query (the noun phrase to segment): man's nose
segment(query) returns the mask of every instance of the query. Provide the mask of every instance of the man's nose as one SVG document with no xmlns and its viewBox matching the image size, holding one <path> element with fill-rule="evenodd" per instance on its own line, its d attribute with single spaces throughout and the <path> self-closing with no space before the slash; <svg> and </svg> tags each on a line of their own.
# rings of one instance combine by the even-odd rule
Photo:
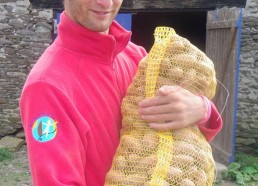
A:
<svg viewBox="0 0 258 186">
<path fill-rule="evenodd" d="M 113 0 L 96 0 L 96 2 L 105 8 L 107 8 L 111 7 L 112 3 L 113 5 Z"/>
</svg>

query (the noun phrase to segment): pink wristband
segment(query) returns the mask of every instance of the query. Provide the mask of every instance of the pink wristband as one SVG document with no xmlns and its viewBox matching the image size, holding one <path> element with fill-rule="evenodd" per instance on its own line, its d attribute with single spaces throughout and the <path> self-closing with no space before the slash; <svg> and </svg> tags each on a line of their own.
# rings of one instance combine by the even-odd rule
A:
<svg viewBox="0 0 258 186">
<path fill-rule="evenodd" d="M 198 124 L 202 124 L 206 123 L 209 119 L 211 115 L 211 104 L 208 98 L 204 96 L 200 96 L 204 101 L 207 109 L 207 113 L 206 117 L 198 122 Z"/>
</svg>

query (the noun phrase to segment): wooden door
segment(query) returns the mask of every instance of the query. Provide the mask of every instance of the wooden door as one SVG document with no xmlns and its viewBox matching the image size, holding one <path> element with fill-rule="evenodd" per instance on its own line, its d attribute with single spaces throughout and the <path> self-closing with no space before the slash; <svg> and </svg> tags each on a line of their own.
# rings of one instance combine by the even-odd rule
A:
<svg viewBox="0 0 258 186">
<path fill-rule="evenodd" d="M 240 53 L 241 28 L 242 20 L 242 10 L 238 8 L 224 8 L 213 11 L 208 11 L 207 19 L 206 52 L 207 55 L 214 63 L 218 82 L 216 94 L 213 101 L 217 107 L 219 112 L 222 112 L 221 116 L 224 124 L 222 130 L 214 140 L 212 143 L 214 157 L 216 161 L 227 165 L 234 160 L 235 140 L 236 139 L 235 134 L 236 120 L 238 84 L 239 59 Z"/>
</svg>

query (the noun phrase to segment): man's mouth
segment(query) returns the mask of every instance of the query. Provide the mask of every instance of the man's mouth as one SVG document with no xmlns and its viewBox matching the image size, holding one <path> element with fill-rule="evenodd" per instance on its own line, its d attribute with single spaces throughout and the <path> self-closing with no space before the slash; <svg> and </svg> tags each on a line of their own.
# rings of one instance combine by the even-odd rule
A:
<svg viewBox="0 0 258 186">
<path fill-rule="evenodd" d="M 96 14 L 101 15 L 106 15 L 110 13 L 111 12 L 105 11 L 92 11 Z"/>
</svg>

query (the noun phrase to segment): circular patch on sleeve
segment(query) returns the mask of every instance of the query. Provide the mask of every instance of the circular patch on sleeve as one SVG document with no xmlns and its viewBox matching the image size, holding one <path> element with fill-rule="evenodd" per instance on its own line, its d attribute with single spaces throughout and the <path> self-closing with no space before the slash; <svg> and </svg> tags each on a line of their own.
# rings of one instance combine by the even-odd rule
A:
<svg viewBox="0 0 258 186">
<path fill-rule="evenodd" d="M 57 121 L 54 121 L 51 117 L 47 116 L 43 116 L 39 118 L 33 123 L 32 132 L 32 134 L 35 140 L 39 141 L 40 142 L 46 142 L 51 140 L 54 139 L 57 133 Z"/>
</svg>

